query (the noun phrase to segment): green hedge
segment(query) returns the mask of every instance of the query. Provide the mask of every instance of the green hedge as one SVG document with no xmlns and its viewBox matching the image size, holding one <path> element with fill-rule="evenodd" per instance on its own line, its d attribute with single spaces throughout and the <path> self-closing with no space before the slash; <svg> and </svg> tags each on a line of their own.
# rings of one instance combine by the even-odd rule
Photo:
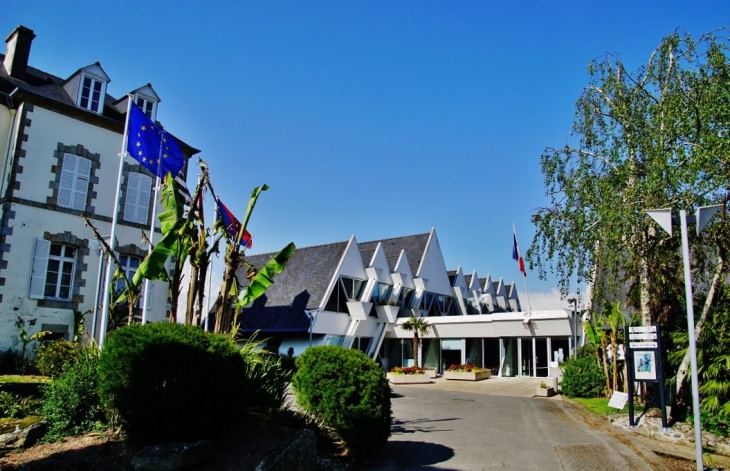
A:
<svg viewBox="0 0 730 471">
<path fill-rule="evenodd" d="M 237 347 L 228 337 L 206 333 L 194 326 L 171 323 L 155 323 L 142 325 L 130 325 L 114 331 L 109 337 L 101 355 L 99 369 L 99 389 L 102 400 L 118 412 L 125 431 L 131 441 L 138 443 L 155 443 L 178 440 L 210 439 L 225 432 L 228 427 L 242 419 L 246 408 L 253 405 L 246 403 L 246 364 Z"/>
<path fill-rule="evenodd" d="M 76 361 L 68 365 L 62 374 L 55 376 L 49 384 L 43 388 L 43 399 L 41 409 L 41 415 L 45 417 L 48 423 L 48 429 L 45 440 L 59 440 L 67 436 L 81 434 L 105 426 L 106 422 L 105 410 L 101 403 L 97 388 L 98 380 L 98 358 L 94 349 L 90 348 L 79 353 Z"/>
<path fill-rule="evenodd" d="M 292 385 L 297 395 L 297 402 L 306 411 L 322 421 L 336 431 L 356 457 L 366 457 L 384 447 L 390 434 L 392 418 L 391 414 L 390 389 L 384 372 L 375 362 L 359 351 L 335 346 L 309 347 L 296 361 L 297 371 L 293 378 Z"/>
<path fill-rule="evenodd" d="M 561 386 L 562 393 L 569 397 L 573 397 L 592 398 L 601 397 L 605 391 L 605 377 L 595 358 L 587 355 L 571 359 L 561 364 L 563 371 Z"/>
</svg>

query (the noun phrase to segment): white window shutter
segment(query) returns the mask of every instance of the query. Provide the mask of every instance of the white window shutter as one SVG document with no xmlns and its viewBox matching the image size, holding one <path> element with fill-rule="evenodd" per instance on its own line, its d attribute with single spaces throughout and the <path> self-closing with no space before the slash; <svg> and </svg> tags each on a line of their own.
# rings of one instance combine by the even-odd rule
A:
<svg viewBox="0 0 730 471">
<path fill-rule="evenodd" d="M 57 202 L 59 206 L 66 207 L 72 207 L 72 196 L 74 189 L 76 165 L 77 156 L 72 154 L 64 154 L 60 180 Z"/>
<path fill-rule="evenodd" d="M 138 222 L 138 204 L 139 192 L 138 190 L 140 174 L 135 172 L 129 172 L 127 179 L 124 213 L 124 219 L 131 222 Z"/>
<path fill-rule="evenodd" d="M 138 207 L 137 222 L 143 224 L 147 223 L 149 214 L 149 204 L 152 185 L 152 179 L 146 175 L 140 174 L 139 177 Z"/>
<path fill-rule="evenodd" d="M 29 297 L 32 299 L 44 299 L 45 286 L 47 267 L 51 243 L 50 241 L 43 239 L 36 238 L 35 243 L 33 259 L 31 269 L 31 273 L 29 291 Z"/>
<path fill-rule="evenodd" d="M 75 183 L 73 197 L 73 209 L 81 210 L 85 210 L 91 170 L 91 160 L 81 157 L 77 157 L 77 165 Z"/>
</svg>

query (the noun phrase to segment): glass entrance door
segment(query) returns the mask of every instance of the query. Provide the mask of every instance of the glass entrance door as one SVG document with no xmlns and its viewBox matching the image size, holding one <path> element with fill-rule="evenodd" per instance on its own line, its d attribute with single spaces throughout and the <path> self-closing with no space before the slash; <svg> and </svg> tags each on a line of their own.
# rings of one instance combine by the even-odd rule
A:
<svg viewBox="0 0 730 471">
<path fill-rule="evenodd" d="M 546 338 L 534 338 L 535 346 L 535 368 L 537 377 L 545 377 L 549 376 L 548 342 Z"/>
<path fill-rule="evenodd" d="M 529 377 L 536 375 L 533 369 L 535 365 L 533 351 L 533 338 L 523 338 L 519 341 L 521 345 L 520 350 L 520 376 Z"/>
</svg>

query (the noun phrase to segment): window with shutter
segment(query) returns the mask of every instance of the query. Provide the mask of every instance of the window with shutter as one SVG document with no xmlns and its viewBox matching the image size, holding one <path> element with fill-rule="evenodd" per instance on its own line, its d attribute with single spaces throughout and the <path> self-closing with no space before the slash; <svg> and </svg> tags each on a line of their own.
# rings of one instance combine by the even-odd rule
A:
<svg viewBox="0 0 730 471">
<path fill-rule="evenodd" d="M 46 273 L 51 242 L 44 239 L 36 239 L 35 242 L 33 259 L 32 264 L 29 291 L 29 297 L 33 299 L 43 299 L 46 280 Z"/>
<path fill-rule="evenodd" d="M 55 243 L 42 239 L 36 239 L 30 278 L 29 297 L 33 299 L 49 299 L 68 300 L 72 299 L 76 263 L 77 249 L 73 246 Z"/>
<path fill-rule="evenodd" d="M 124 219 L 128 221 L 142 224 L 146 224 L 148 220 L 149 210 L 149 204 L 151 191 L 152 179 L 148 176 L 140 173 L 130 172 L 127 179 L 124 214 Z"/>
<path fill-rule="evenodd" d="M 60 206 L 83 211 L 86 207 L 86 201 L 88 192 L 91 169 L 91 160 L 76 155 L 67 153 L 64 154 L 58 193 L 57 203 Z"/>
</svg>

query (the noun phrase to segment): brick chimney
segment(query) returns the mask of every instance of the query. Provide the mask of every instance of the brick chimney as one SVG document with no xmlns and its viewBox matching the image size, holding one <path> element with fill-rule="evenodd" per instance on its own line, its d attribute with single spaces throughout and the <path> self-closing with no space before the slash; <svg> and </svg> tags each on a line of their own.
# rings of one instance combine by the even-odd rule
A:
<svg viewBox="0 0 730 471">
<path fill-rule="evenodd" d="M 6 71 L 9 76 L 20 80 L 24 80 L 29 58 L 32 40 L 36 37 L 33 31 L 23 26 L 19 25 L 5 40 L 7 46 L 3 64 Z"/>
</svg>

